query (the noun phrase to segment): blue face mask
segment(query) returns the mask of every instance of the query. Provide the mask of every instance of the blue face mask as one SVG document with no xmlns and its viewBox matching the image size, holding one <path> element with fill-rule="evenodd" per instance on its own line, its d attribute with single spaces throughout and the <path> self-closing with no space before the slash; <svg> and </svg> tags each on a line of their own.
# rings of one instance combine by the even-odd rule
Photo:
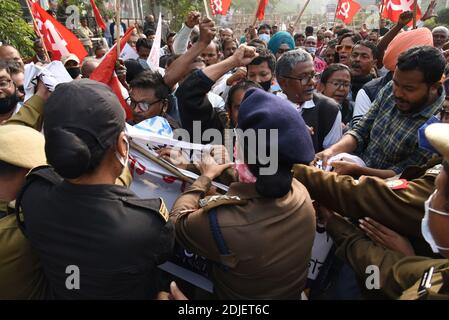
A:
<svg viewBox="0 0 449 320">
<path fill-rule="evenodd" d="M 268 43 L 270 40 L 270 35 L 263 33 L 265 34 L 260 34 L 259 37 L 259 39 L 265 42 L 266 43 Z"/>
<path fill-rule="evenodd" d="M 431 118 L 418 129 L 418 143 L 420 148 L 435 154 L 439 154 L 438 153 L 429 142 L 426 137 L 425 134 L 425 130 L 430 124 L 442 122 L 436 116 L 432 116 Z"/>
</svg>

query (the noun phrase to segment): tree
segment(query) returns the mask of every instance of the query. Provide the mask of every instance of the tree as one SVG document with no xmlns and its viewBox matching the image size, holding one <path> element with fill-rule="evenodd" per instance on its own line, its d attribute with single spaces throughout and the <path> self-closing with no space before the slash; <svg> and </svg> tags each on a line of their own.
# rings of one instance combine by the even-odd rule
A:
<svg viewBox="0 0 449 320">
<path fill-rule="evenodd" d="M 37 37 L 33 29 L 22 17 L 23 13 L 19 2 L 15 0 L 0 0 L 0 41 L 13 46 L 25 57 L 34 55 L 33 44 L 33 39 Z"/>
<path fill-rule="evenodd" d="M 438 24 L 442 24 L 449 25 L 449 8 L 446 8 L 439 11 L 438 14 L 437 20 Z"/>
</svg>

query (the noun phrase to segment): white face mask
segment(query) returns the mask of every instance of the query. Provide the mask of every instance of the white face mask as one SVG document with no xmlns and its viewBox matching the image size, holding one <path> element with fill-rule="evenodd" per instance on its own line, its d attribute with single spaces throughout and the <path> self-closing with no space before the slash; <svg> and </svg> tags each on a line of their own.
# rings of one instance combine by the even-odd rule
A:
<svg viewBox="0 0 449 320">
<path fill-rule="evenodd" d="M 270 40 L 270 35 L 263 33 L 265 34 L 260 34 L 259 37 L 259 39 L 265 42 L 266 43 L 268 43 Z"/>
<path fill-rule="evenodd" d="M 127 166 L 128 164 L 129 147 L 129 143 L 127 138 L 125 137 L 124 136 L 124 140 L 127 146 L 126 156 L 124 157 L 122 157 L 116 150 L 115 153 L 116 157 L 123 167 L 123 168 Z"/>
<path fill-rule="evenodd" d="M 437 245 L 434 239 L 429 226 L 429 214 L 430 212 L 441 215 L 445 216 L 449 216 L 449 213 L 444 212 L 434 209 L 430 207 L 431 200 L 434 195 L 436 191 L 425 201 L 424 208 L 425 206 L 425 214 L 423 220 L 422 218 L 421 228 L 422 234 L 427 243 L 431 246 L 433 252 L 438 254 L 439 250 L 449 250 L 449 248 L 442 247 Z"/>
</svg>

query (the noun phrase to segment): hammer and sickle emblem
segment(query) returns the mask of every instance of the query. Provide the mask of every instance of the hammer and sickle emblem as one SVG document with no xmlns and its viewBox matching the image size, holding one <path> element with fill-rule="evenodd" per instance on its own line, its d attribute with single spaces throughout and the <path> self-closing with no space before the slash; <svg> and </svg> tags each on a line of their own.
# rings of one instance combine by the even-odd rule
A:
<svg viewBox="0 0 449 320">
<path fill-rule="evenodd" d="M 349 17 L 349 13 L 351 6 L 350 8 L 350 4 L 349 2 L 345 2 L 343 3 L 342 4 L 340 8 L 339 13 L 339 14 L 344 16 L 347 19 Z"/>
</svg>

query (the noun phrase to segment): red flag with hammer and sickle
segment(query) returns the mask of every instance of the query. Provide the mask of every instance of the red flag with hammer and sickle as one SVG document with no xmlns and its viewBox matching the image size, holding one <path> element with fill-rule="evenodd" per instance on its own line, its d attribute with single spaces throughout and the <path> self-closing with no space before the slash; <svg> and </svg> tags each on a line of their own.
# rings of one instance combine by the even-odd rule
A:
<svg viewBox="0 0 449 320">
<path fill-rule="evenodd" d="M 336 19 L 340 19 L 341 20 L 346 24 L 352 23 L 351 22 L 353 18 L 360 9 L 361 8 L 360 4 L 354 1 L 350 0 L 340 0 L 337 7 L 336 15 Z"/>
</svg>

